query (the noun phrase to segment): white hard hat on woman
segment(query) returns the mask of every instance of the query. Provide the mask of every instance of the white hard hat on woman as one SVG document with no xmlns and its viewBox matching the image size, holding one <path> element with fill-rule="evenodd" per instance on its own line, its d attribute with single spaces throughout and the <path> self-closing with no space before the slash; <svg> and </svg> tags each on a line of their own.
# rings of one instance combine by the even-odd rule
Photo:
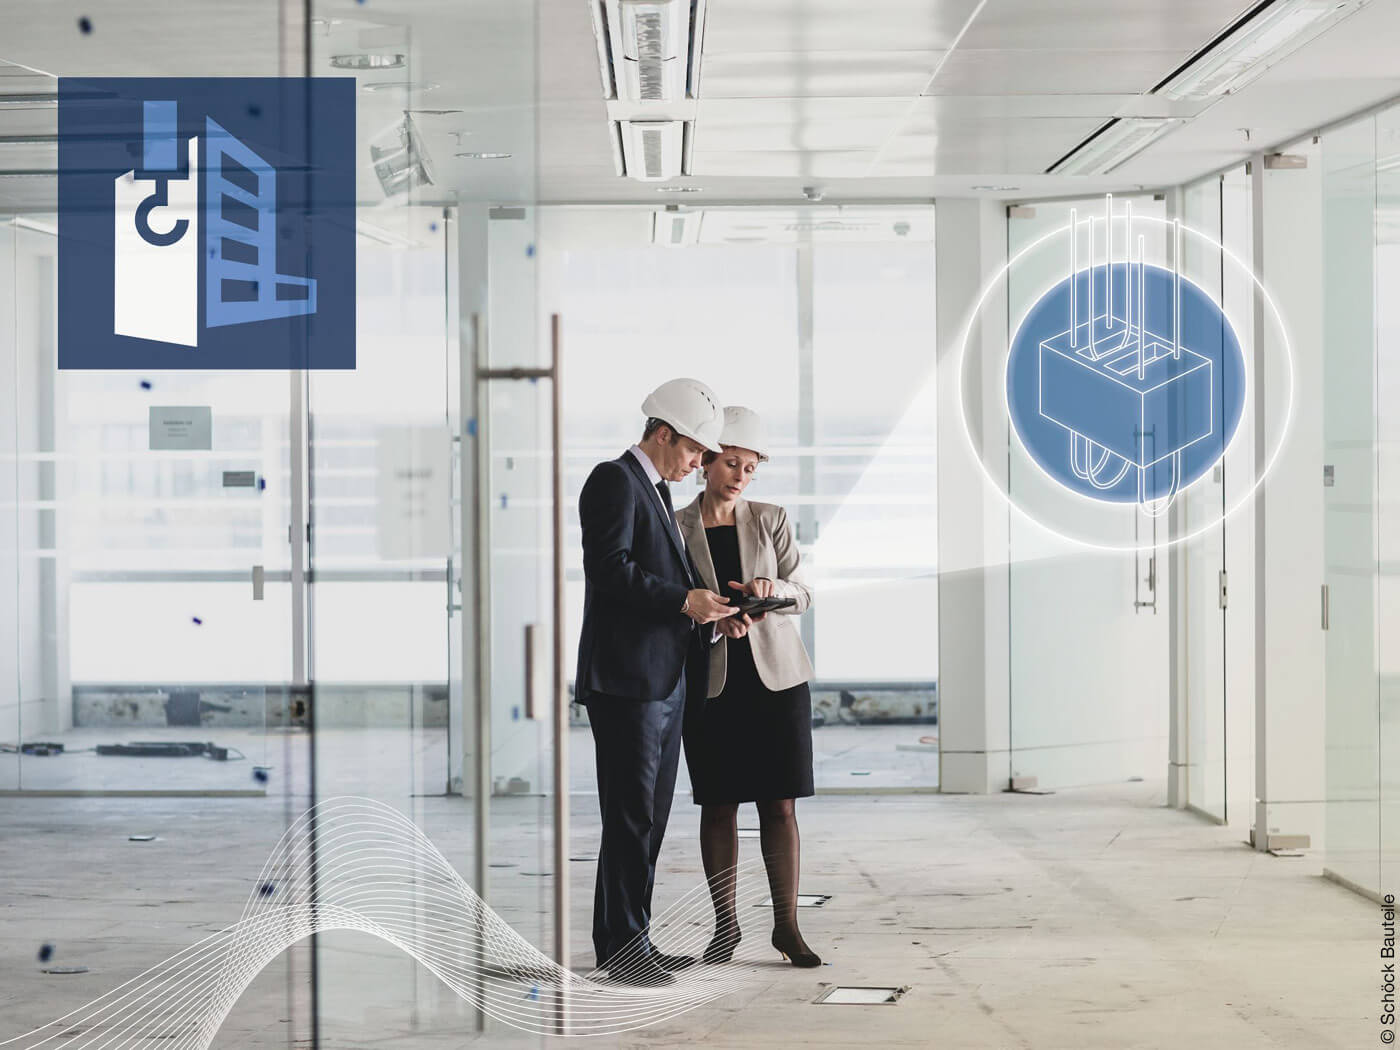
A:
<svg viewBox="0 0 1400 1050">
<path fill-rule="evenodd" d="M 743 448 L 755 453 L 761 462 L 768 461 L 769 442 L 766 431 L 758 414 L 749 408 L 741 406 L 726 406 L 723 411 L 723 428 L 718 442 L 723 446 Z"/>
<path fill-rule="evenodd" d="M 709 387 L 695 379 L 679 378 L 663 383 L 642 402 L 641 410 L 648 418 L 662 420 L 678 434 L 695 441 L 710 451 L 718 453 L 722 450 L 718 439 L 725 422 L 717 398 Z"/>
</svg>

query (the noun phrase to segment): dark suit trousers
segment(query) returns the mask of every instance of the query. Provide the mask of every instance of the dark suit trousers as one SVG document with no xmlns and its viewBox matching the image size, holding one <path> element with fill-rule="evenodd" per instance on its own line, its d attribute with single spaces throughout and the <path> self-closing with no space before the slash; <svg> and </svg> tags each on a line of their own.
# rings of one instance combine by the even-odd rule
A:
<svg viewBox="0 0 1400 1050">
<path fill-rule="evenodd" d="M 683 672 L 673 692 L 664 700 L 651 702 L 597 695 L 586 700 L 594 740 L 602 827 L 594 901 L 593 940 L 599 968 L 637 936 L 645 936 L 649 927 L 656 866 L 671 807 L 681 746 L 687 675 Z"/>
</svg>

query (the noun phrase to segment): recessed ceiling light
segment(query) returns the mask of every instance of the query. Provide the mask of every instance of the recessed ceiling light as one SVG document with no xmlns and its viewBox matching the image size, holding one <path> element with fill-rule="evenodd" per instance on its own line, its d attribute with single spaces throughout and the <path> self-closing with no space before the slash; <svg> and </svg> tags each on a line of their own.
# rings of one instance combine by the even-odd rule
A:
<svg viewBox="0 0 1400 1050">
<path fill-rule="evenodd" d="M 330 59 L 330 64 L 333 68 L 357 70 L 379 70 L 404 68 L 406 61 L 406 56 L 400 53 L 353 53 L 349 54 L 334 55 Z"/>
<path fill-rule="evenodd" d="M 436 90 L 440 85 L 433 82 L 376 82 L 364 84 L 361 89 L 367 92 L 382 92 L 396 90 L 421 93 Z"/>
<path fill-rule="evenodd" d="M 481 159 L 485 160 L 506 159 L 511 158 L 513 154 L 506 152 L 458 152 L 454 156 L 464 159 Z"/>
<path fill-rule="evenodd" d="M 656 188 L 657 192 L 668 193 L 696 193 L 703 192 L 703 188 L 690 186 L 663 186 Z"/>
</svg>

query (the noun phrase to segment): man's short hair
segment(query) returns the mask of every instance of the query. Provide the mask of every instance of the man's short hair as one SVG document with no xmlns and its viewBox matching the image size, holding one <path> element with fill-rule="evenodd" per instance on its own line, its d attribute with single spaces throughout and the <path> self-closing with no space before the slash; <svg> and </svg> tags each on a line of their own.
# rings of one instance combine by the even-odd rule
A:
<svg viewBox="0 0 1400 1050">
<path fill-rule="evenodd" d="M 661 419 L 654 417 L 649 417 L 646 421 L 643 436 L 643 440 L 650 438 L 660 427 L 665 426 L 671 431 L 671 444 L 675 444 L 679 439 L 680 435 L 672 425 Z"/>
</svg>

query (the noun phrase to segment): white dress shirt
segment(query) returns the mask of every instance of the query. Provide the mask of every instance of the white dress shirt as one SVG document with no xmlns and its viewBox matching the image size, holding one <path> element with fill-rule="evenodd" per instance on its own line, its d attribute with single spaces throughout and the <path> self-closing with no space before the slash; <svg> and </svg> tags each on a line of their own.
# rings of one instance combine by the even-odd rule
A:
<svg viewBox="0 0 1400 1050">
<path fill-rule="evenodd" d="M 650 481 L 657 500 L 663 511 L 663 514 L 671 520 L 677 536 L 680 540 L 683 550 L 685 545 L 684 536 L 680 531 L 672 513 L 667 510 L 665 502 L 656 486 L 664 480 L 647 454 L 639 446 L 634 444 L 628 450 L 639 462 Z"/>
</svg>

